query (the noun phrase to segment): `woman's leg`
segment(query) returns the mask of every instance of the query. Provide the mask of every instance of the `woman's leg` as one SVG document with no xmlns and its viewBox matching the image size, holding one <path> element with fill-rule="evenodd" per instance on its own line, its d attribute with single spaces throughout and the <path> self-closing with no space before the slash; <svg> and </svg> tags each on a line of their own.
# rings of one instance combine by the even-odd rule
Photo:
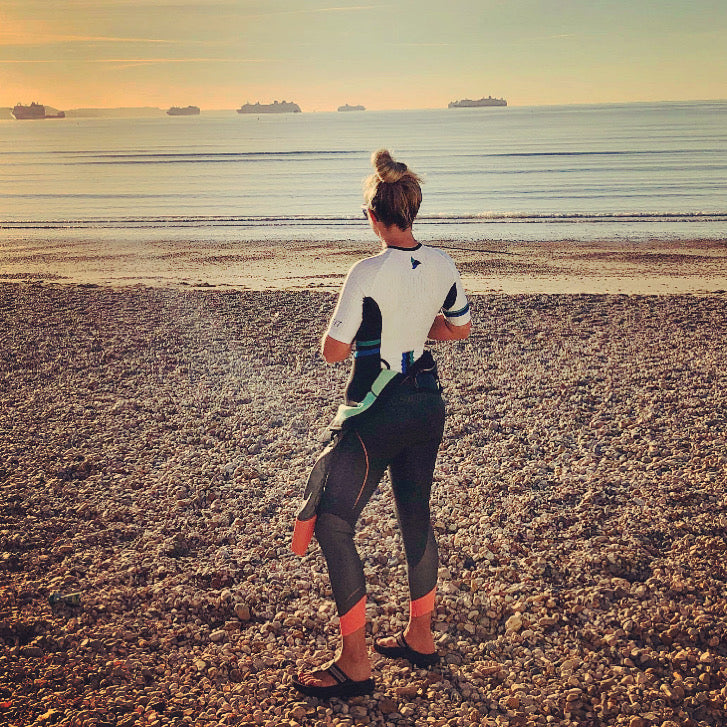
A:
<svg viewBox="0 0 727 727">
<path fill-rule="evenodd" d="M 407 644 L 413 649 L 422 653 L 431 653 L 435 651 L 431 627 L 431 619 L 434 606 L 438 567 L 438 550 L 431 522 L 429 502 L 433 472 L 440 440 L 439 436 L 431 440 L 408 448 L 394 459 L 389 467 L 396 504 L 397 515 L 406 553 L 410 596 L 409 609 L 409 621 L 404 633 Z"/>
<path fill-rule="evenodd" d="M 355 524 L 361 512 L 373 494 L 384 472 L 386 459 L 374 451 L 370 437 L 355 430 L 345 433 L 337 447 L 318 512 L 315 533 L 327 562 L 332 589 L 340 620 L 342 645 L 334 661 L 354 682 L 370 677 L 370 663 L 365 638 L 365 617 L 366 591 L 363 567 L 354 543 Z M 301 681 L 318 686 L 330 686 L 334 681 L 331 676 L 321 671 L 299 677 Z"/>
</svg>

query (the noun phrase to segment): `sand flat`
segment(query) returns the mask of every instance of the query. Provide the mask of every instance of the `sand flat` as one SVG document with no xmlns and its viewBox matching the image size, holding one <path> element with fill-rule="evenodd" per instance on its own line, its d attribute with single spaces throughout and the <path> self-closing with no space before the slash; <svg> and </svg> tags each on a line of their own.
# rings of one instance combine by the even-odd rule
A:
<svg viewBox="0 0 727 727">
<path fill-rule="evenodd" d="M 254 290 L 337 290 L 350 267 L 358 260 L 379 251 L 375 240 L 370 245 L 341 241 L 337 243 L 296 242 L 224 243 L 200 243 L 181 240 L 115 243 L 71 238 L 42 245 L 36 242 L 7 241 L 0 246 L 0 280 L 48 280 L 116 286 L 142 285 L 163 286 L 216 286 Z M 485 240 L 478 242 L 444 242 L 439 245 L 456 260 L 469 293 L 622 293 L 633 294 L 702 293 L 727 290 L 727 240 L 657 241 L 646 243 L 612 242 L 577 243 L 570 241 L 539 243 L 509 243 Z"/>
</svg>

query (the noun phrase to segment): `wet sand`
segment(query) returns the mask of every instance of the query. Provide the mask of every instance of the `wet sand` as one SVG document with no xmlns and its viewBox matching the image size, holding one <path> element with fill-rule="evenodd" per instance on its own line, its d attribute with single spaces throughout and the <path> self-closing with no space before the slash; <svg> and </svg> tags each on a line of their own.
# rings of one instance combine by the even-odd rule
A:
<svg viewBox="0 0 727 727">
<path fill-rule="evenodd" d="M 378 250 L 376 241 L 368 245 L 343 241 L 337 243 L 289 242 L 206 244 L 178 241 L 124 243 L 74 239 L 59 242 L 29 242 L 16 239 L 0 243 L 0 280 L 42 280 L 118 286 L 138 284 L 167 287 L 204 286 L 256 290 L 337 290 L 351 265 Z M 456 260 L 469 293 L 623 293 L 628 294 L 703 293 L 727 290 L 727 240 L 696 240 L 685 242 L 654 241 L 647 243 L 609 242 L 579 243 L 568 241 L 541 243 L 509 243 L 490 241 L 439 244 Z"/>
</svg>

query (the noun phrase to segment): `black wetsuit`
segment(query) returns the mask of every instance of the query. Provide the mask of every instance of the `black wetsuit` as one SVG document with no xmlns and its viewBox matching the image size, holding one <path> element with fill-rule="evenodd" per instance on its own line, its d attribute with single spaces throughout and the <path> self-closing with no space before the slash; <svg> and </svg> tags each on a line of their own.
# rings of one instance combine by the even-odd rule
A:
<svg viewBox="0 0 727 727">
<path fill-rule="evenodd" d="M 433 610 L 438 566 L 437 547 L 430 521 L 429 501 L 434 467 L 443 431 L 445 410 L 435 372 L 420 370 L 422 361 L 433 361 L 423 348 L 431 325 L 440 310 L 456 326 L 469 322 L 469 308 L 454 262 L 439 249 L 421 246 L 414 248 L 388 248 L 379 255 L 363 260 L 350 271 L 328 330 L 329 337 L 356 345 L 353 373 L 345 393 L 348 405 L 362 401 L 379 373 L 385 368 L 400 373 L 370 410 L 347 421 L 330 458 L 325 487 L 317 511 L 315 533 L 326 559 L 344 636 L 365 625 L 365 584 L 363 567 L 353 542 L 355 523 L 388 467 L 407 559 L 411 613 L 417 617 Z"/>
</svg>

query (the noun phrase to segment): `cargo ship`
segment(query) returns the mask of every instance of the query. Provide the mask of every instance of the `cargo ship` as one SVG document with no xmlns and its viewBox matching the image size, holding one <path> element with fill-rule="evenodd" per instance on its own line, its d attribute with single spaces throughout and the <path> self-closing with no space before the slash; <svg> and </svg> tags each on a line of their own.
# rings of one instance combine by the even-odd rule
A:
<svg viewBox="0 0 727 727">
<path fill-rule="evenodd" d="M 186 107 L 178 107 L 174 106 L 168 109 L 166 113 L 171 116 L 183 116 L 200 115 L 200 107 L 190 105 Z"/>
<path fill-rule="evenodd" d="M 340 112 L 363 111 L 365 111 L 365 107 L 362 105 L 352 105 L 346 104 L 342 106 L 339 106 L 337 110 Z"/>
<path fill-rule="evenodd" d="M 257 102 L 254 104 L 246 103 L 237 109 L 237 113 L 242 114 L 286 113 L 300 113 L 301 109 L 296 103 L 284 101 L 280 102 L 276 100 L 271 104 L 261 104 Z"/>
<path fill-rule="evenodd" d="M 54 113 L 48 113 L 44 105 L 33 102 L 28 107 L 18 103 L 13 109 L 12 112 L 13 117 L 18 120 L 38 119 L 61 118 L 65 118 L 65 113 L 61 111 Z"/>
<path fill-rule="evenodd" d="M 468 108 L 491 107 L 503 107 L 507 106 L 507 101 L 503 98 L 494 98 L 489 96 L 486 98 L 482 98 L 478 100 L 464 99 L 457 101 L 453 101 L 448 104 L 448 108 Z"/>
</svg>

